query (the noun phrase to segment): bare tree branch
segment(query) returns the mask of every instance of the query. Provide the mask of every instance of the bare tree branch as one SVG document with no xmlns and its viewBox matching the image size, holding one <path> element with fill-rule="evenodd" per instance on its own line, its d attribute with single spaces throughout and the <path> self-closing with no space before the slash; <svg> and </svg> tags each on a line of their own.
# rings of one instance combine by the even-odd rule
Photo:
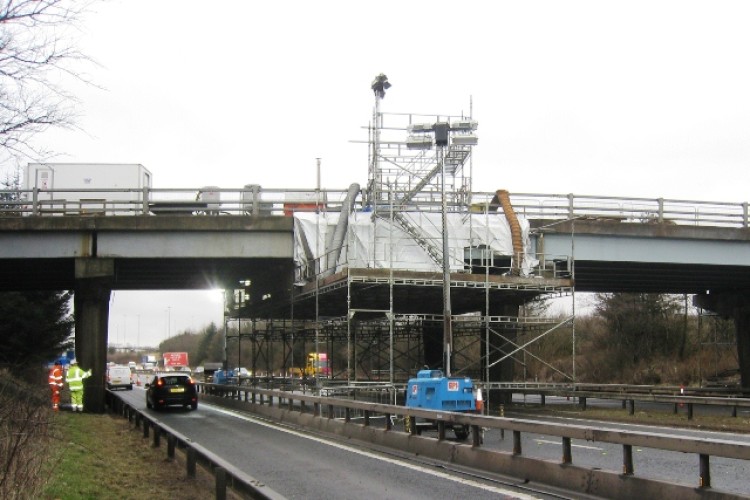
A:
<svg viewBox="0 0 750 500">
<path fill-rule="evenodd" d="M 52 127 L 71 128 L 77 118 L 75 97 L 60 87 L 61 75 L 71 76 L 82 81 L 87 81 L 77 71 L 76 65 L 82 61 L 91 61 L 74 46 L 72 33 L 77 27 L 81 17 L 92 3 L 73 0 L 0 0 L 0 163 L 12 160 L 47 157 L 50 153 L 32 144 L 32 138 Z"/>
</svg>

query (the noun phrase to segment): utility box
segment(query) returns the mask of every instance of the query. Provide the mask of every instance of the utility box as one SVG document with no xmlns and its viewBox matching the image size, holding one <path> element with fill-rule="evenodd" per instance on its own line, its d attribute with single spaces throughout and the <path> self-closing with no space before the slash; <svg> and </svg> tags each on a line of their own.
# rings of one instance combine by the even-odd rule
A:
<svg viewBox="0 0 750 500">
<path fill-rule="evenodd" d="M 59 215 L 69 214 L 74 215 L 88 214 L 97 215 L 135 215 L 143 213 L 143 188 L 152 188 L 152 173 L 142 165 L 138 164 L 51 163 L 30 163 L 25 170 L 23 187 L 29 203 L 36 201 L 38 212 Z M 38 190 L 34 201 L 34 189 Z"/>
<path fill-rule="evenodd" d="M 221 206 L 221 194 L 219 186 L 205 186 L 200 189 L 197 196 L 197 200 L 206 204 L 206 213 L 211 214 L 218 214 Z"/>
</svg>

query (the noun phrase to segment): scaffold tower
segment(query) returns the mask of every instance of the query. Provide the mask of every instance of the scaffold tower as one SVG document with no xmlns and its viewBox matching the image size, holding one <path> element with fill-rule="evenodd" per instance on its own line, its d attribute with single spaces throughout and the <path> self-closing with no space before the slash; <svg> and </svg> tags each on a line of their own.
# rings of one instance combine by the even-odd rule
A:
<svg viewBox="0 0 750 500">
<path fill-rule="evenodd" d="M 368 184 L 363 190 L 353 183 L 343 201 L 335 206 L 328 197 L 312 211 L 291 214 L 295 221 L 295 273 L 289 296 L 258 302 L 235 315 L 253 319 L 246 334 L 253 342 L 253 362 L 283 363 L 284 374 L 310 351 L 327 353 L 332 365 L 332 377 L 340 381 L 403 383 L 425 365 L 485 381 L 513 380 L 513 365 L 524 365 L 528 346 L 549 333 L 572 327 L 572 317 L 554 318 L 535 316 L 525 305 L 541 297 L 572 296 L 574 279 L 569 256 L 531 255 L 527 241 L 530 222 L 518 219 L 502 189 L 489 196 L 472 193 L 472 148 L 477 145 L 477 123 L 470 113 L 443 114 L 384 113 L 380 107 L 390 84 L 385 74 L 379 74 L 371 85 L 375 99 L 372 121 L 368 129 Z M 568 381 L 575 378 L 559 369 L 559 376 Z"/>
<path fill-rule="evenodd" d="M 372 85 L 375 101 L 372 119 L 369 128 L 369 159 L 368 182 L 365 192 L 365 204 L 371 207 L 376 214 L 388 212 L 392 200 L 398 211 L 406 208 L 433 209 L 441 203 L 442 189 L 440 176 L 444 162 L 446 177 L 445 191 L 448 197 L 449 210 L 456 211 L 469 206 L 471 189 L 471 155 L 473 147 L 478 143 L 476 132 L 478 124 L 472 117 L 471 102 L 468 114 L 438 114 L 386 113 L 381 110 L 381 103 L 385 96 L 385 91 L 390 85 L 386 76 L 382 73 L 375 78 Z"/>
</svg>

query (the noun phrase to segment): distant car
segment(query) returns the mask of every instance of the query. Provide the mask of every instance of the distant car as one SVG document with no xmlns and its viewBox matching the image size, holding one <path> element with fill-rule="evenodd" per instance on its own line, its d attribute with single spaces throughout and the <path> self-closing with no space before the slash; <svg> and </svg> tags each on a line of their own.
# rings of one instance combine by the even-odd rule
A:
<svg viewBox="0 0 750 500">
<path fill-rule="evenodd" d="M 107 366 L 107 373 L 106 377 L 107 389 L 111 390 L 120 388 L 128 390 L 132 390 L 133 386 L 132 373 L 129 367 L 116 365 Z"/>
<path fill-rule="evenodd" d="M 158 409 L 173 405 L 190 406 L 193 410 L 197 409 L 198 403 L 196 386 L 190 375 L 184 372 L 157 373 L 151 381 L 145 385 L 146 391 L 146 403 L 148 408 Z"/>
</svg>

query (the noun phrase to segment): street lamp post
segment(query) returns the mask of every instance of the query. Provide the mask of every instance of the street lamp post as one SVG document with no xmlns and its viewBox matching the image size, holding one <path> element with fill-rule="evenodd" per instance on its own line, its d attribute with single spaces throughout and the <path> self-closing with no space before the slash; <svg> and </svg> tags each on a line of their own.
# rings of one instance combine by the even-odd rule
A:
<svg viewBox="0 0 750 500">
<path fill-rule="evenodd" d="M 445 154 L 444 148 L 448 145 L 450 124 L 443 122 L 439 122 L 432 125 L 435 136 L 441 175 L 441 209 L 442 231 L 442 259 L 443 281 L 443 332 L 444 364 L 446 376 L 451 376 L 452 334 L 451 300 L 450 293 L 450 254 L 448 236 L 446 187 Z"/>
<path fill-rule="evenodd" d="M 471 147 L 477 144 L 477 139 L 473 132 L 477 127 L 477 123 L 474 119 L 462 117 L 437 118 L 437 122 L 430 124 L 411 124 L 411 118 L 407 129 L 411 134 L 406 141 L 407 149 L 427 150 L 433 147 L 432 137 L 434 134 L 434 143 L 437 147 L 437 163 L 428 176 L 419 180 L 417 190 L 422 189 L 432 177 L 439 173 L 441 181 L 442 245 L 443 295 L 443 332 L 444 366 L 447 377 L 451 375 L 451 362 L 453 349 L 450 286 L 450 251 L 448 239 L 446 172 L 448 162 L 451 168 L 450 175 L 454 175 L 470 155 Z M 386 74 L 380 73 L 371 84 L 375 97 L 375 103 L 372 127 L 372 149 L 368 188 L 370 200 L 375 202 L 374 209 L 377 215 L 378 203 L 381 199 L 383 178 L 380 166 L 380 132 L 383 125 L 380 110 L 380 102 L 385 96 L 385 91 L 391 87 Z M 417 193 L 412 192 L 402 200 L 402 206 Z M 451 132 L 457 133 L 451 142 Z"/>
<path fill-rule="evenodd" d="M 451 364 L 453 348 L 451 300 L 450 256 L 446 180 L 446 148 L 450 148 L 451 138 L 451 132 L 455 131 L 460 134 L 453 140 L 459 147 L 476 145 L 477 139 L 472 133 L 478 125 L 472 120 L 461 120 L 455 123 L 439 122 L 429 125 L 413 125 L 411 131 L 426 134 L 434 134 L 434 142 L 437 147 L 437 161 L 440 172 L 441 186 L 442 253 L 443 289 L 443 333 L 444 365 L 446 376 L 451 376 L 452 368 Z M 432 140 L 424 140 L 413 136 L 409 138 L 414 142 L 407 141 L 407 147 L 417 149 L 430 149 L 432 145 Z"/>
</svg>

